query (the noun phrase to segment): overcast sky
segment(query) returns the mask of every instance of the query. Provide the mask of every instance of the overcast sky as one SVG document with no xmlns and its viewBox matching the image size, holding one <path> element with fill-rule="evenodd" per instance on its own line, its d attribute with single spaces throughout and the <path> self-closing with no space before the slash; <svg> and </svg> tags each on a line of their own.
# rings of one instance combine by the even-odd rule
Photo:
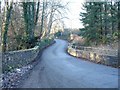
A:
<svg viewBox="0 0 120 90">
<path fill-rule="evenodd" d="M 66 2 L 70 2 L 68 6 L 69 10 L 67 17 L 69 18 L 69 20 L 65 19 L 64 22 L 66 27 L 69 28 L 79 28 L 83 27 L 82 24 L 79 19 L 80 19 L 80 16 L 79 15 L 82 10 L 81 11 L 82 3 L 86 0 L 63 0 Z"/>
<path fill-rule="evenodd" d="M 66 16 L 70 19 L 64 19 L 64 23 L 66 28 L 81 28 L 82 26 L 82 24 L 79 19 L 80 19 L 80 16 L 79 15 L 82 10 L 81 11 L 82 3 L 86 0 L 63 0 L 63 2 L 69 2 L 68 8 L 69 8 L 68 14 Z M 16 1 L 21 1 L 19 0 L 18 0 Z M 17 0 L 13 0 L 15 1 Z M 0 1 L 1 1 L 2 0 L 0 0 Z M 9 1 L 10 1 L 11 0 L 9 0 Z"/>
</svg>

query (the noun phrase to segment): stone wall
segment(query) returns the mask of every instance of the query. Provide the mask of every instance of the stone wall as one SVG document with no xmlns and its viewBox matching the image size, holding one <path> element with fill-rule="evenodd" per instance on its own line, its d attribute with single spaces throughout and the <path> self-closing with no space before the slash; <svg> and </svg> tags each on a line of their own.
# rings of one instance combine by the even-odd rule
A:
<svg viewBox="0 0 120 90">
<path fill-rule="evenodd" d="M 39 52 L 39 46 L 37 46 L 31 49 L 22 50 L 16 51 L 12 51 L 4 53 L 2 53 L 2 68 L 3 72 L 7 71 L 11 71 L 12 69 L 21 67 L 26 65 L 30 63 L 35 59 Z"/>
<path fill-rule="evenodd" d="M 85 59 L 86 60 L 92 61 L 93 62 L 107 65 L 115 67 L 118 67 L 118 57 L 119 56 L 115 55 L 101 54 L 96 52 L 91 51 L 81 50 L 75 49 L 70 46 L 68 46 L 68 50 L 67 50 L 69 54 L 76 57 Z"/>
</svg>

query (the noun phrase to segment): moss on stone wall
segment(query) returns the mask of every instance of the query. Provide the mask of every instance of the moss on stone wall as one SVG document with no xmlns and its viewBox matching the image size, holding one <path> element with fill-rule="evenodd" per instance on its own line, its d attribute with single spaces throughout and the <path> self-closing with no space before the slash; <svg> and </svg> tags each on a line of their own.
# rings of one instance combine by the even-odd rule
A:
<svg viewBox="0 0 120 90">
<path fill-rule="evenodd" d="M 106 55 L 101 55 L 97 53 L 92 51 L 80 50 L 75 49 L 69 46 L 68 45 L 68 50 L 67 50 L 69 54 L 76 57 L 85 59 L 96 63 L 100 63 L 106 65 L 113 66 L 114 67 L 118 67 L 118 57 L 117 56 L 109 55 L 104 54 Z"/>
<path fill-rule="evenodd" d="M 38 44 L 39 45 L 34 47 L 34 48 L 22 50 L 17 51 L 13 51 L 2 53 L 0 53 L 0 57 L 1 56 L 0 58 L 2 58 L 1 60 L 2 64 L 1 67 L 2 65 L 2 71 L 3 73 L 11 71 L 16 68 L 19 68 L 27 65 L 34 61 L 35 59 L 38 55 L 38 53 L 48 46 L 54 43 L 55 42 L 54 39 L 51 39 L 49 40 L 46 39 L 42 41 Z"/>
<path fill-rule="evenodd" d="M 18 68 L 26 65 L 33 61 L 35 59 L 39 52 L 39 47 L 37 47 L 39 46 L 35 47 L 31 49 L 22 50 L 18 51 L 12 51 L 4 53 L 2 53 L 2 70 L 3 72 L 7 72 L 13 70 L 14 68 Z"/>
</svg>

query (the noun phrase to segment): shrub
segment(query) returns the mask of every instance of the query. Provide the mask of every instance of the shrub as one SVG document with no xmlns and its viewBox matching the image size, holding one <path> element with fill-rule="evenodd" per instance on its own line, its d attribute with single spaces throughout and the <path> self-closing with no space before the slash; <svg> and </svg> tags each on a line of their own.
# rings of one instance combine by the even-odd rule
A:
<svg viewBox="0 0 120 90">
<path fill-rule="evenodd" d="M 54 39 L 45 38 L 43 39 L 39 42 L 38 43 L 38 44 L 40 48 L 41 49 L 42 49 L 46 46 L 50 44 L 53 40 Z"/>
</svg>

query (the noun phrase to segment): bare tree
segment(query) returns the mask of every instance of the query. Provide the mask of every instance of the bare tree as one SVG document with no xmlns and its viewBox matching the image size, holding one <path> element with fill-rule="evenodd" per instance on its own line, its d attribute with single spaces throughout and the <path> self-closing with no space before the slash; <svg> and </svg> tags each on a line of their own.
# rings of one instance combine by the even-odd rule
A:
<svg viewBox="0 0 120 90">
<path fill-rule="evenodd" d="M 8 29 L 11 17 L 12 7 L 13 9 L 13 3 L 11 1 L 10 6 L 8 2 L 6 2 L 5 8 L 6 8 L 4 12 L 5 14 L 5 21 L 3 25 L 2 24 L 3 30 L 3 38 L 2 42 L 3 40 L 3 45 L 2 49 L 4 49 L 1 51 L 5 52 L 7 47 L 7 39 L 8 35 L 7 37 L 8 33 Z"/>
<path fill-rule="evenodd" d="M 50 34 L 53 23 L 59 20 L 59 21 L 65 18 L 68 18 L 64 16 L 66 15 L 65 14 L 67 13 L 67 7 L 68 3 L 64 4 L 63 4 L 61 0 L 48 0 L 50 1 L 46 0 L 43 0 L 43 9 L 42 14 L 41 25 L 41 29 L 43 29 L 43 26 L 45 30 L 48 30 L 45 32 L 47 36 L 48 35 Z M 46 25 L 43 25 L 44 24 Z"/>
</svg>

